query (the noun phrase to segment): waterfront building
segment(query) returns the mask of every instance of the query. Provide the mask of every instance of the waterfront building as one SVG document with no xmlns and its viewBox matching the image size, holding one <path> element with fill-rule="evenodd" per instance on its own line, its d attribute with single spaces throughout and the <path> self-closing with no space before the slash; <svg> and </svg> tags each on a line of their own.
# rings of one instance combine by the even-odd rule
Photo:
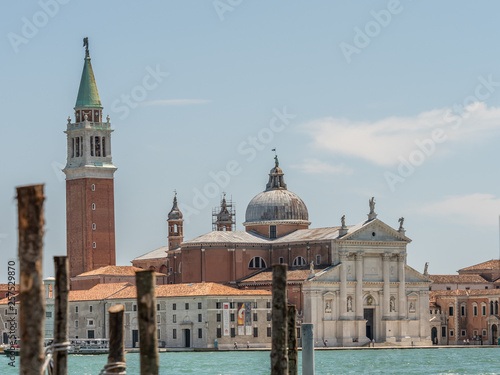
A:
<svg viewBox="0 0 500 375">
<path fill-rule="evenodd" d="M 484 343 L 494 345 L 498 344 L 500 324 L 499 306 L 500 300 L 500 260 L 490 260 L 458 270 L 458 275 L 429 275 L 433 282 L 430 288 L 430 304 L 432 339 L 442 344 Z"/>
<path fill-rule="evenodd" d="M 66 202 L 67 252 L 69 259 L 69 266 L 70 278 L 78 275 L 104 266 L 115 265 L 115 234 L 114 211 L 114 173 L 117 168 L 113 165 L 111 153 L 111 135 L 112 131 L 109 116 L 103 121 L 103 109 L 99 96 L 89 54 L 87 38 L 84 39 L 86 46 L 83 70 L 76 102 L 74 109 L 74 122 L 69 116 L 66 129 L 67 139 L 67 163 L 63 171 L 66 176 Z"/>
<path fill-rule="evenodd" d="M 331 346 L 362 346 L 372 339 L 399 344 L 430 345 L 429 307 L 429 278 L 406 265 L 406 246 L 411 240 L 405 236 L 402 217 L 397 231 L 378 219 L 374 210 L 375 200 L 371 199 L 368 220 L 353 226 L 346 225 L 344 215 L 340 221 L 341 225 L 324 228 L 311 228 L 307 207 L 300 197 L 288 189 L 277 156 L 265 189 L 254 197 L 247 206 L 243 231 L 224 230 L 216 224 L 213 231 L 193 239 L 175 243 L 175 247 L 166 246 L 132 260 L 134 266 L 146 269 L 169 270 L 169 282 L 178 283 L 214 282 L 257 290 L 271 290 L 272 272 L 270 266 L 279 263 L 288 265 L 288 301 L 296 305 L 298 312 L 297 321 L 315 323 L 316 337 L 326 339 Z M 182 217 L 175 198 L 173 212 Z"/>
<path fill-rule="evenodd" d="M 234 342 L 250 343 L 251 347 L 269 348 L 271 340 L 271 293 L 266 291 L 257 291 L 241 290 L 213 283 L 203 283 L 201 284 L 180 284 L 156 286 L 155 290 L 157 306 L 157 323 L 159 346 L 170 348 L 233 348 Z M 124 323 L 126 347 L 137 347 L 139 339 L 137 312 L 137 288 L 129 283 L 110 283 L 108 284 L 99 284 L 88 290 L 71 290 L 69 298 L 69 338 L 107 338 L 109 323 L 107 311 L 112 305 L 123 304 L 125 308 Z"/>
</svg>

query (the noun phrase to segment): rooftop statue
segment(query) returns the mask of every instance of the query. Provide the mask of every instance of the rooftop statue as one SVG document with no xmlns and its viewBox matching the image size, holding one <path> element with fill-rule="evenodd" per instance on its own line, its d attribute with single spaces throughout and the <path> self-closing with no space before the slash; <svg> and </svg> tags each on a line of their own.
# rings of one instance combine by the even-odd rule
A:
<svg viewBox="0 0 500 375">
<path fill-rule="evenodd" d="M 370 210 L 369 214 L 375 214 L 375 202 L 376 204 L 374 197 L 373 197 L 369 200 L 369 204 Z"/>
</svg>

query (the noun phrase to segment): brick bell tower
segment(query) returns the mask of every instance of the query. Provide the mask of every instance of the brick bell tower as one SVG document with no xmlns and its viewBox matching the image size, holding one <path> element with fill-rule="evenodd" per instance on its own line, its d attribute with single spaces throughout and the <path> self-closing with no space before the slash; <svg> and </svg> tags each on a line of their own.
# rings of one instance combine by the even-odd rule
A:
<svg viewBox="0 0 500 375">
<path fill-rule="evenodd" d="M 183 215 L 178 206 L 177 197 L 177 193 L 175 193 L 173 204 L 171 211 L 169 212 L 167 221 L 168 225 L 168 233 L 169 251 L 178 248 L 183 241 Z"/>
<path fill-rule="evenodd" d="M 70 277 L 101 267 L 115 264 L 114 184 L 114 173 L 117 168 L 112 164 L 111 149 L 111 135 L 112 131 L 108 115 L 104 123 L 102 117 L 102 107 L 93 73 L 88 46 L 88 39 L 84 38 L 85 53 L 84 64 L 75 109 L 75 123 L 68 116 L 67 131 L 67 163 L 63 171 L 66 175 L 67 252 L 69 259 Z"/>
</svg>

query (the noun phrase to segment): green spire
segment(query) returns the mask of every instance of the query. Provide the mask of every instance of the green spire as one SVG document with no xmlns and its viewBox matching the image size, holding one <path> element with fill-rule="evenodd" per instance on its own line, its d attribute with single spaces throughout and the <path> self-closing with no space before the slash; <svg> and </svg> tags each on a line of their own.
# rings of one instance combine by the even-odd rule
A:
<svg viewBox="0 0 500 375">
<path fill-rule="evenodd" d="M 97 88 L 93 72 L 89 54 L 87 46 L 84 65 L 77 99 L 75 107 L 96 107 L 100 108 L 102 107 Z"/>
</svg>

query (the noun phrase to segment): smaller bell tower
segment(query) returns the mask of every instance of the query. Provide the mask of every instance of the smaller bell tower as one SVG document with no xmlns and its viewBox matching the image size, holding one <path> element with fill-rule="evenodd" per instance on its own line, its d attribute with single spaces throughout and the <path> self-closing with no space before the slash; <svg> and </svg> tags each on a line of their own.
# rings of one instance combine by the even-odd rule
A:
<svg viewBox="0 0 500 375">
<path fill-rule="evenodd" d="M 172 208 L 168 215 L 168 244 L 169 250 L 177 249 L 183 241 L 183 216 L 181 212 L 178 207 L 177 197 L 177 193 L 175 192 Z"/>
<path fill-rule="evenodd" d="M 212 231 L 234 231 L 236 226 L 235 220 L 236 216 L 234 206 L 231 200 L 226 200 L 226 193 L 223 193 L 220 208 L 218 207 L 213 209 L 212 218 Z"/>
</svg>

